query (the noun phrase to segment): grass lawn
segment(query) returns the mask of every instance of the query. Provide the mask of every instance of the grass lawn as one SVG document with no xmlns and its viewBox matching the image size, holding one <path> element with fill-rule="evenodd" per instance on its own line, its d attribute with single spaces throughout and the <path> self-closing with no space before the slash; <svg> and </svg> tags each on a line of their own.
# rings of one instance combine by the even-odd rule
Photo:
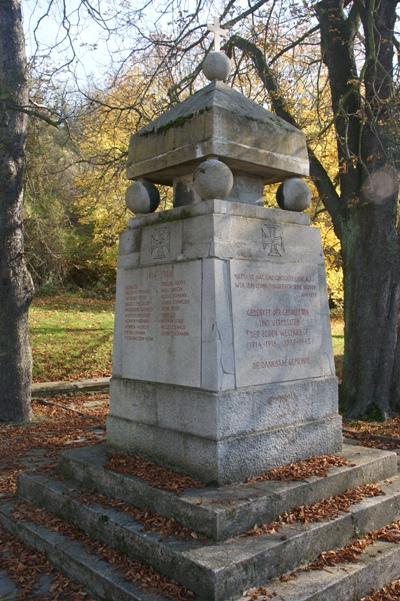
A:
<svg viewBox="0 0 400 601">
<path fill-rule="evenodd" d="M 98 299 L 88 299 L 70 295 L 51 297 L 40 297 L 35 299 L 30 311 L 30 321 L 31 343 L 33 355 L 33 377 L 34 381 L 76 380 L 82 378 L 108 376 L 111 372 L 111 355 L 114 317 L 114 302 Z"/>
<path fill-rule="evenodd" d="M 51 297 L 40 297 L 35 299 L 30 312 L 31 342 L 34 362 L 33 373 L 34 381 L 72 380 L 111 375 L 111 358 L 114 312 L 114 302 L 100 299 L 88 299 L 73 295 Z M 332 319 L 333 346 L 338 374 L 340 377 L 343 353 L 343 322 L 339 319 Z"/>
</svg>

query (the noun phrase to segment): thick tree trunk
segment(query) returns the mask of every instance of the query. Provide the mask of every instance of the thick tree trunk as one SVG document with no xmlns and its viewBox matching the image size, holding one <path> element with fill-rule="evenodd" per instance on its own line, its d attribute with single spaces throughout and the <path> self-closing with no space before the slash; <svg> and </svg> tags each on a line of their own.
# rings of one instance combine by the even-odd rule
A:
<svg viewBox="0 0 400 601">
<path fill-rule="evenodd" d="M 347 416 L 352 417 L 380 415 L 384 418 L 400 411 L 400 253 L 399 236 L 392 218 L 391 211 L 383 210 L 372 202 L 351 211 L 344 223 L 341 242 L 342 246 L 344 277 L 345 311 L 345 344 L 343 381 L 341 397 L 343 408 Z"/>
<path fill-rule="evenodd" d="M 18 106 L 26 106 L 28 98 L 24 44 L 20 0 L 0 0 L 0 7 L 0 420 L 20 422 L 28 420 L 30 416 L 30 395 L 32 362 L 28 334 L 28 310 L 33 292 L 33 284 L 25 263 L 23 243 L 23 169 L 27 122 L 26 114 L 18 110 Z"/>
</svg>

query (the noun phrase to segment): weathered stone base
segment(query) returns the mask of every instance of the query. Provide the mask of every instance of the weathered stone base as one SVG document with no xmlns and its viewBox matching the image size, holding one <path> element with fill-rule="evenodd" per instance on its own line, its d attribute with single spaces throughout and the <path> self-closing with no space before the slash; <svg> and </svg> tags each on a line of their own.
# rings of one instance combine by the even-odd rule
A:
<svg viewBox="0 0 400 601">
<path fill-rule="evenodd" d="M 342 443 L 341 419 L 337 412 L 337 382 L 334 376 L 289 382 L 216 393 L 185 387 L 151 383 L 113 378 L 111 384 L 111 404 L 107 427 L 108 444 L 127 453 L 139 453 L 172 468 L 188 473 L 204 482 L 220 485 L 242 481 L 273 467 L 316 455 L 340 452 Z"/>
<path fill-rule="evenodd" d="M 103 445 L 70 450 L 62 455 L 60 467 L 62 479 L 55 474 L 25 473 L 19 479 L 18 498 L 40 507 L 84 532 L 87 536 L 131 558 L 153 567 L 158 573 L 173 579 L 193 592 L 198 601 L 244 601 L 243 593 L 251 587 L 264 586 L 281 601 L 354 601 L 400 576 L 398 544 L 377 541 L 354 563 L 344 564 L 325 571 L 301 573 L 289 583 L 277 581 L 278 577 L 313 560 L 322 552 L 342 547 L 351 540 L 400 519 L 400 476 L 396 475 L 397 457 L 392 453 L 345 445 L 344 456 L 352 465 L 330 469 L 326 477 L 313 477 L 301 482 L 267 481 L 216 488 L 192 489 L 179 495 L 155 488 L 139 478 L 105 469 L 106 450 Z M 102 601 L 168 601 L 164 595 L 141 588 L 141 582 L 131 584 L 117 566 L 111 565 L 89 547 L 65 534 L 13 516 L 14 500 L 5 500 L 0 505 L 0 524 L 34 547 L 47 553 L 52 562 L 85 586 L 94 597 Z M 347 488 L 373 481 L 377 483 L 384 494 L 362 500 L 332 519 L 308 523 L 299 522 L 283 525 L 276 532 L 254 537 L 246 531 L 253 525 L 275 520 L 284 512 L 342 492 Z M 149 531 L 121 507 L 111 507 L 102 500 L 108 496 L 134 506 L 154 510 L 195 528 L 198 533 L 211 535 L 212 539 L 206 540 L 199 536 L 180 539 L 155 531 Z M 105 497 L 92 501 L 80 497 L 93 487 Z"/>
</svg>

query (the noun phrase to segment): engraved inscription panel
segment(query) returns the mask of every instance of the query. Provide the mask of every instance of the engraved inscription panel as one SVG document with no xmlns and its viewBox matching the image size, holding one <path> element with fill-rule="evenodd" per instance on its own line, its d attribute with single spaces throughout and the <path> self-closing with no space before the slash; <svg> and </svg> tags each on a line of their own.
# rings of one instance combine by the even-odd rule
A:
<svg viewBox="0 0 400 601">
<path fill-rule="evenodd" d="M 123 377 L 144 380 L 192 386 L 196 387 L 200 386 L 201 342 L 201 261 L 191 261 L 186 263 L 151 266 L 126 272 L 124 291 L 123 358 Z"/>
<path fill-rule="evenodd" d="M 310 264 L 292 264 L 262 263 L 233 260 L 231 264 L 231 284 L 234 321 L 234 339 L 237 386 L 246 386 L 316 377 L 329 373 L 329 363 L 322 350 L 322 320 L 319 296 L 318 267 Z"/>
</svg>

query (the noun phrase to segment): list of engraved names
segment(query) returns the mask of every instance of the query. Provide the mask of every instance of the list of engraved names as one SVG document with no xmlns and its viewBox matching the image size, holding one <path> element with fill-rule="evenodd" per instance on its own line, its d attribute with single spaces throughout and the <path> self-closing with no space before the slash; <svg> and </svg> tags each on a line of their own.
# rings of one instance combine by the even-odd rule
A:
<svg viewBox="0 0 400 601">
<path fill-rule="evenodd" d="M 188 336 L 189 334 L 184 307 L 191 304 L 190 298 L 185 279 L 175 279 L 173 269 L 163 269 L 154 273 L 148 269 L 146 281 L 142 285 L 138 283 L 125 285 L 125 310 L 124 335 L 126 340 L 145 342 L 153 341 L 155 336 Z M 154 311 L 157 306 L 158 312 Z M 156 326 L 158 332 L 154 331 Z"/>
<path fill-rule="evenodd" d="M 126 376 L 163 382 L 180 383 L 187 382 L 200 382 L 200 367 L 201 311 L 199 310 L 201 298 L 201 266 L 199 260 L 183 264 L 163 266 L 150 266 L 127 272 L 124 290 L 124 314 L 123 335 L 125 351 L 124 356 L 124 372 Z M 193 356 L 193 364 L 189 365 L 189 356 Z M 184 374 L 186 366 L 188 374 Z"/>
<path fill-rule="evenodd" d="M 309 265 L 294 264 L 290 265 L 251 263 L 244 261 L 232 261 L 231 270 L 231 279 L 233 312 L 236 317 L 234 327 L 235 351 L 238 382 L 261 383 L 294 379 L 319 375 L 320 367 L 319 355 L 321 344 L 321 319 L 318 292 L 318 269 Z"/>
</svg>

